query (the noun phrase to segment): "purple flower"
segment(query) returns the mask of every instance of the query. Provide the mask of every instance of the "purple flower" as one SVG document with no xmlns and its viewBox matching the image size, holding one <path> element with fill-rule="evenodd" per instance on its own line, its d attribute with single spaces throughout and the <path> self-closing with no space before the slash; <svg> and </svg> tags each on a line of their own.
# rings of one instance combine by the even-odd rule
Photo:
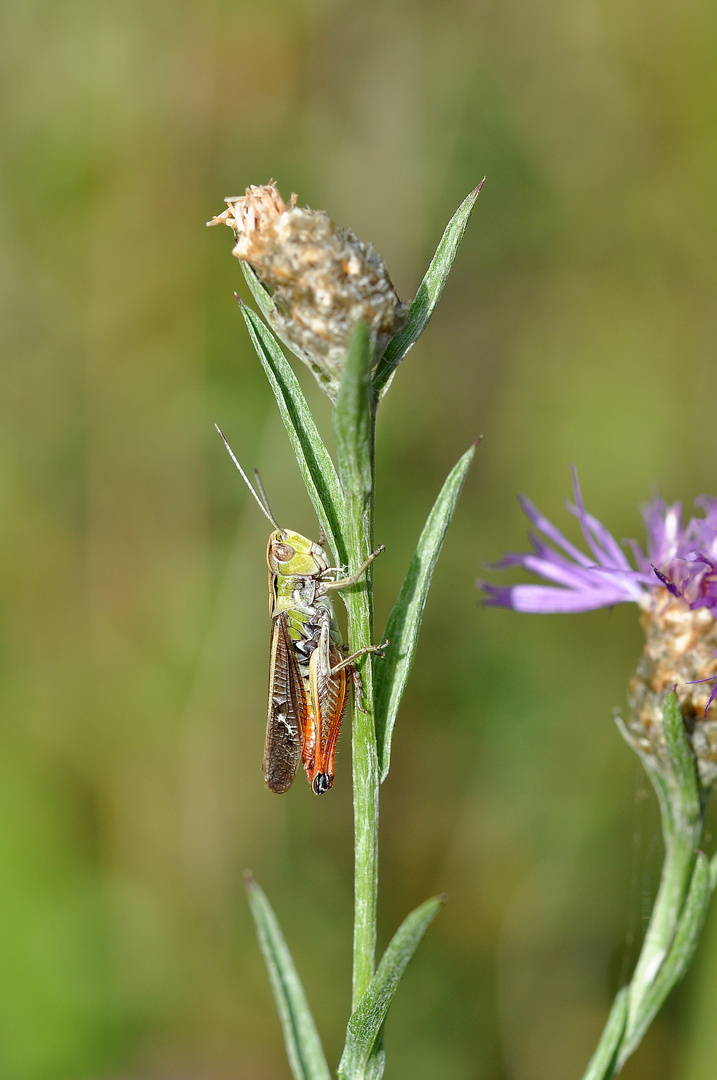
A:
<svg viewBox="0 0 717 1080">
<path fill-rule="evenodd" d="M 503 569 L 520 566 L 547 583 L 497 586 L 480 581 L 487 604 L 538 613 L 580 612 L 632 601 L 642 609 L 641 622 L 646 634 L 645 647 L 628 687 L 630 714 L 620 729 L 639 754 L 651 762 L 650 767 L 669 776 L 672 768 L 663 728 L 664 693 L 676 690 L 687 728 L 687 735 L 695 755 L 700 782 L 705 789 L 717 782 L 717 718 L 708 719 L 708 711 L 717 699 L 717 500 L 703 496 L 695 502 L 704 514 L 683 524 L 681 506 L 656 498 L 642 510 L 646 528 L 645 552 L 634 540 L 626 542 L 632 561 L 605 526 L 585 510 L 576 473 L 573 469 L 575 503 L 566 507 L 579 521 L 587 552 L 573 544 L 524 497 L 519 501 L 533 526 L 530 552 L 508 554 L 494 568 Z M 701 713 L 702 723 L 694 722 Z"/>
<path fill-rule="evenodd" d="M 496 586 L 483 582 L 478 583 L 487 595 L 486 604 L 511 608 L 517 611 L 540 613 L 582 612 L 625 602 L 634 602 L 648 610 L 657 595 L 665 597 L 665 590 L 692 610 L 704 607 L 717 619 L 717 499 L 702 496 L 695 502 L 704 512 L 703 518 L 692 518 L 683 526 L 681 504 L 668 504 L 658 497 L 642 510 L 647 535 L 645 554 L 635 541 L 628 542 L 635 566 L 630 563 L 623 549 L 606 527 L 585 510 L 576 472 L 573 468 L 575 505 L 568 504 L 567 509 L 578 519 L 589 554 L 576 547 L 525 497 L 520 498 L 522 509 L 536 530 L 529 534 L 533 551 L 506 555 L 494 568 L 499 569 L 521 566 L 550 584 L 523 584 L 512 586 Z"/>
</svg>

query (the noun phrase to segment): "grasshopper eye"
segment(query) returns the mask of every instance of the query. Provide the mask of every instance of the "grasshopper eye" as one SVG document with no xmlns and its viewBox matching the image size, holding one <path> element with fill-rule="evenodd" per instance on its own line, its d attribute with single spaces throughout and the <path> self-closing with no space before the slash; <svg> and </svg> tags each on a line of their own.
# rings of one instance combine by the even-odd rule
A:
<svg viewBox="0 0 717 1080">
<path fill-rule="evenodd" d="M 272 554 L 277 561 L 281 563 L 289 562 L 296 555 L 296 549 L 291 545 L 287 543 L 279 541 L 275 541 L 272 545 Z"/>
</svg>

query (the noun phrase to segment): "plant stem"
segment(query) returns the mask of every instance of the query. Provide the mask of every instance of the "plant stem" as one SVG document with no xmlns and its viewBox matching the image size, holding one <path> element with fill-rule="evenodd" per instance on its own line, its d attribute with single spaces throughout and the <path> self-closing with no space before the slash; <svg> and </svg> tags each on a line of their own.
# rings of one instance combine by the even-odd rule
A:
<svg viewBox="0 0 717 1080">
<path fill-rule="evenodd" d="M 352 717 L 352 764 L 355 844 L 353 976 L 352 983 L 352 1012 L 363 995 L 374 972 L 375 958 L 378 867 L 378 799 L 379 777 L 374 712 L 374 695 L 370 657 L 364 656 L 356 662 L 362 682 L 362 703 L 354 693 Z M 348 354 L 334 416 L 338 471 L 345 496 L 345 518 L 343 531 L 351 573 L 355 572 L 373 550 L 374 500 L 375 401 L 370 382 L 372 346 L 367 327 L 358 323 Z M 348 613 L 349 647 L 352 653 L 373 645 L 372 566 L 363 578 L 343 594 Z"/>
<path fill-rule="evenodd" d="M 354 693 L 352 711 L 352 760 L 355 850 L 352 1010 L 356 1007 L 374 973 L 375 959 L 378 870 L 378 803 L 379 777 L 374 715 L 374 700 L 371 659 L 365 656 L 358 663 L 362 685 L 362 709 Z M 373 549 L 373 486 L 359 498 L 356 492 L 348 493 L 348 518 L 346 536 L 351 570 L 360 565 Z M 349 649 L 353 652 L 373 644 L 373 610 L 371 572 L 370 566 L 365 579 L 352 588 L 346 597 L 349 620 Z M 373 478 L 373 437 L 370 449 L 370 471 Z"/>
<path fill-rule="evenodd" d="M 678 922 L 691 879 L 702 827 L 695 831 L 674 833 L 665 837 L 666 847 L 660 883 L 644 941 L 631 983 L 630 1004 L 627 1026 L 626 1042 L 636 1019 L 640 1016 L 644 997 L 651 987 L 657 972 L 666 957 L 674 938 Z"/>
<path fill-rule="evenodd" d="M 379 778 L 374 716 L 372 676 L 370 659 L 364 658 L 359 663 L 361 670 L 363 712 L 354 694 L 352 718 L 352 759 L 355 849 L 352 1009 L 356 1007 L 374 972 L 375 957 L 378 868 L 378 798 Z M 369 587 L 365 587 L 347 599 L 350 627 L 349 640 L 351 652 L 372 644 L 372 608 Z M 357 564 L 371 551 L 370 542 L 357 549 L 351 536 L 350 559 L 354 552 Z"/>
<path fill-rule="evenodd" d="M 679 763 L 673 758 L 671 772 L 658 772 L 652 763 L 646 763 L 646 769 L 655 789 L 660 805 L 665 853 L 660 883 L 647 931 L 630 986 L 627 1022 L 616 1065 L 618 1071 L 639 1044 L 655 1010 L 651 1002 L 655 980 L 673 946 L 689 890 L 704 826 L 704 807 L 701 803 L 692 761 L 684 773 L 673 767 Z M 672 704 L 666 702 L 664 717 Z"/>
<path fill-rule="evenodd" d="M 644 940 L 631 982 L 618 996 L 595 1055 L 583 1080 L 612 1080 L 635 1050 L 667 995 L 686 969 L 700 933 L 709 898 L 709 879 L 700 892 L 698 854 L 703 832 L 706 797 L 699 785 L 693 753 L 689 744 L 677 695 L 673 692 L 665 694 L 662 711 L 666 761 L 638 751 L 659 802 L 665 854 L 659 887 Z M 623 722 L 618 718 L 619 727 L 628 744 L 634 746 Z"/>
<path fill-rule="evenodd" d="M 618 995 L 597 1050 L 583 1080 L 610 1080 L 619 1073 L 626 1061 L 638 1046 L 656 1010 L 650 999 L 656 977 L 672 948 L 675 939 L 694 867 L 701 831 L 701 823 L 684 833 L 665 834 L 666 849 L 660 884 L 647 931 L 631 983 Z M 623 1013 L 623 1020 L 618 1019 L 617 1012 Z M 617 1023 L 621 1030 L 614 1030 Z"/>
</svg>

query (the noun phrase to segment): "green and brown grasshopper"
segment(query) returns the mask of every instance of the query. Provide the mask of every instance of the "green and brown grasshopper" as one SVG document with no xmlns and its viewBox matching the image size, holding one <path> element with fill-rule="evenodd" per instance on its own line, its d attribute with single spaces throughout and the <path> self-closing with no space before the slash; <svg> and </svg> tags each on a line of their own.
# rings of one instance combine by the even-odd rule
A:
<svg viewBox="0 0 717 1080">
<path fill-rule="evenodd" d="M 267 545 L 269 608 L 272 623 L 267 724 L 263 764 L 265 784 L 277 794 L 289 789 L 301 758 L 314 794 L 326 793 L 333 784 L 335 751 L 348 695 L 348 674 L 352 675 L 358 702 L 361 707 L 361 681 L 353 662 L 364 654 L 381 652 L 388 645 L 365 647 L 346 657 L 329 592 L 354 585 L 385 547 L 377 547 L 353 575 L 345 576 L 345 568 L 332 567 L 324 547 L 326 539 L 322 528 L 318 544 L 294 531 L 279 528 L 272 514 L 261 481 L 256 473 L 258 493 L 249 480 L 220 429 L 216 427 L 232 459 L 262 512 L 273 526 Z"/>
</svg>

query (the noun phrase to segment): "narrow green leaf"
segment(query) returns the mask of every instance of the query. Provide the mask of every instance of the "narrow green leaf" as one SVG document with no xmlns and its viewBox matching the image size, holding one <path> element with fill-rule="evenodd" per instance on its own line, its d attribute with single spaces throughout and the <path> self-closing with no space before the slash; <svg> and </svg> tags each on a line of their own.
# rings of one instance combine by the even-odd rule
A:
<svg viewBox="0 0 717 1080">
<path fill-rule="evenodd" d="M 243 260 L 239 260 L 240 265 L 246 282 L 254 299 L 262 314 L 269 321 L 274 313 L 274 308 L 271 297 L 259 280 L 252 267 Z"/>
<path fill-rule="evenodd" d="M 628 987 L 623 987 L 617 994 L 601 1037 L 600 1041 L 584 1075 L 583 1080 L 610 1080 L 614 1075 L 617 1063 L 617 1056 L 625 1028 L 628 1013 L 629 991 Z"/>
<path fill-rule="evenodd" d="M 347 354 L 334 414 L 334 428 L 339 474 L 344 491 L 355 496 L 365 497 L 372 491 L 372 476 L 373 416 L 370 371 L 372 359 L 372 348 L 369 330 L 366 324 L 359 322 L 355 327 Z"/>
<path fill-rule="evenodd" d="M 398 366 L 424 330 L 441 296 L 474 206 L 484 181 L 481 182 L 462 203 L 447 226 L 429 267 L 411 305 L 407 322 L 388 344 L 377 366 L 373 382 L 377 398 L 382 398 Z"/>
<path fill-rule="evenodd" d="M 251 877 L 247 874 L 246 883 L 250 906 L 255 923 L 260 946 L 267 966 L 283 1030 L 289 1062 L 295 1080 L 330 1080 L 331 1076 L 312 1015 L 300 980 L 275 915 L 264 893 Z"/>
<path fill-rule="evenodd" d="M 671 991 L 682 978 L 688 969 L 697 948 L 712 894 L 709 862 L 704 853 L 698 852 L 688 894 L 676 928 L 675 936 L 668 954 L 648 991 L 641 997 L 639 1014 L 633 1018 L 620 1053 L 619 1068 L 640 1043 L 647 1029 L 659 1011 Z"/>
<path fill-rule="evenodd" d="M 321 438 L 297 379 L 271 332 L 252 310 L 242 304 L 241 309 L 253 343 L 276 398 L 279 409 L 311 500 L 331 546 L 340 563 L 344 563 L 346 559 L 340 524 L 344 513 L 344 497 L 331 456 Z"/>
<path fill-rule="evenodd" d="M 663 727 L 666 749 L 672 769 L 672 774 L 679 799 L 677 806 L 673 806 L 673 815 L 676 812 L 682 820 L 676 820 L 674 824 L 677 829 L 690 828 L 701 819 L 701 804 L 697 772 L 693 753 L 686 734 L 684 721 L 678 697 L 674 691 L 664 695 L 662 711 Z"/>
<path fill-rule="evenodd" d="M 349 1020 L 346 1040 L 338 1072 L 340 1080 L 380 1080 L 383 1070 L 382 1034 L 384 1021 L 397 987 L 427 928 L 445 901 L 445 897 L 433 897 L 409 914 L 391 940 L 367 989 Z"/>
<path fill-rule="evenodd" d="M 433 572 L 459 495 L 475 452 L 476 443 L 459 459 L 446 480 L 426 522 L 397 600 L 388 620 L 382 640 L 388 640 L 390 644 L 383 659 L 376 657 L 374 664 L 377 738 L 382 781 L 386 778 L 390 765 L 391 741 L 397 713 L 415 655 L 420 627 Z"/>
</svg>

